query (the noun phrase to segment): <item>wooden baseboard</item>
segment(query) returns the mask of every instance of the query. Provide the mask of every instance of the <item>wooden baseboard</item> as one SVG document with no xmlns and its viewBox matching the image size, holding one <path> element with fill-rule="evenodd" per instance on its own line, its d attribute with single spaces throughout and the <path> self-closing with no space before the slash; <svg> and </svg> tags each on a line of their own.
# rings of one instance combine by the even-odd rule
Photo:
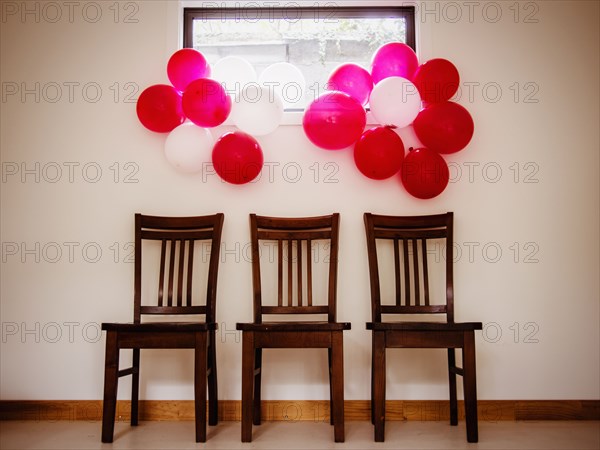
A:
<svg viewBox="0 0 600 450">
<path fill-rule="evenodd" d="M 600 420 L 600 400 L 478 400 L 479 420 L 488 422 L 530 420 Z M 99 421 L 102 417 L 102 400 L 40 401 L 17 401 L 0 401 L 0 420 L 69 421 Z M 329 422 L 329 401 L 289 400 L 287 401 L 262 401 L 262 416 L 264 421 L 306 421 Z M 389 400 L 386 404 L 386 419 L 394 421 L 449 421 L 449 401 L 428 400 L 418 401 Z M 165 400 L 140 400 L 140 420 L 157 421 L 185 421 L 194 419 L 194 404 L 192 400 L 169 401 Z M 345 420 L 350 421 L 370 421 L 370 400 L 347 400 L 345 404 Z M 219 419 L 226 421 L 241 421 L 241 402 L 237 400 L 219 400 Z M 120 400 L 117 404 L 117 420 L 127 422 L 130 418 L 130 401 Z M 464 418 L 463 402 L 459 401 L 459 418 Z"/>
</svg>

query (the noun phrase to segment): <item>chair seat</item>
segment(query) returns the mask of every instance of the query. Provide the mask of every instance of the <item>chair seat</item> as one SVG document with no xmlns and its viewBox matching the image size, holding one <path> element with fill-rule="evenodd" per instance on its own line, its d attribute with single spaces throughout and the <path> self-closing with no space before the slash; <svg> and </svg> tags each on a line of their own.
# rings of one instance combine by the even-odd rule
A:
<svg viewBox="0 0 600 450">
<path fill-rule="evenodd" d="M 184 332 L 192 332 L 216 330 L 219 326 L 213 322 L 206 323 L 204 322 L 150 322 L 148 323 L 102 323 L 101 329 L 107 331 L 130 332 Z"/>
<path fill-rule="evenodd" d="M 319 321 L 306 321 L 302 322 L 276 322 L 252 323 L 239 323 L 235 326 L 237 330 L 246 331 L 263 331 L 268 332 L 279 331 L 300 332 L 337 331 L 348 330 L 351 328 L 351 324 L 347 322 L 333 322 Z"/>
<path fill-rule="evenodd" d="M 368 330 L 379 331 L 459 331 L 482 330 L 482 322 L 462 322 L 458 323 L 436 322 L 401 322 L 367 322 L 366 327 Z"/>
</svg>

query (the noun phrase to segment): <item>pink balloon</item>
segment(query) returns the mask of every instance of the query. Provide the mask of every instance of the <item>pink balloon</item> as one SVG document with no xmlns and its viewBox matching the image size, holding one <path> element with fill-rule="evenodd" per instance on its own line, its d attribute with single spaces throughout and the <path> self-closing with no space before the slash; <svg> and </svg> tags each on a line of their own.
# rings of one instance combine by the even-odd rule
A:
<svg viewBox="0 0 600 450">
<path fill-rule="evenodd" d="M 414 83 L 419 91 L 424 102 L 431 103 L 439 103 L 449 100 L 458 90 L 460 79 L 458 71 L 454 65 L 450 61 L 440 58 L 436 58 L 428 61 L 419 66 L 414 76 Z"/>
<path fill-rule="evenodd" d="M 371 73 L 374 83 L 376 84 L 383 79 L 392 76 L 399 76 L 412 81 L 415 72 L 418 66 L 418 59 L 413 49 L 404 43 L 392 42 L 381 46 L 375 53 L 372 60 Z"/>
<path fill-rule="evenodd" d="M 232 105 L 231 99 L 220 83 L 214 80 L 205 78 L 201 78 L 190 83 L 184 92 L 182 104 L 185 115 L 194 123 L 199 126 L 208 128 L 217 126 L 223 123 L 230 114 Z"/>
<path fill-rule="evenodd" d="M 306 110 L 303 119 L 303 128 L 309 140 L 319 147 L 330 150 L 342 149 L 354 144 L 360 137 L 366 125 L 366 112 L 359 102 L 346 93 L 335 91 L 331 91 L 323 94 L 311 103 Z"/>
<path fill-rule="evenodd" d="M 373 81 L 369 72 L 357 64 L 348 63 L 340 66 L 331 73 L 328 82 L 328 89 L 345 92 L 357 100 L 364 106 L 368 103 L 370 94 L 373 88 Z"/>
<path fill-rule="evenodd" d="M 421 148 L 415 149 L 409 148 L 409 152 L 405 157 L 401 169 L 400 174 L 402 182 L 406 190 L 413 196 L 420 199 L 430 199 L 435 197 L 442 193 L 448 185 L 449 179 L 449 169 L 443 157 L 438 153 L 427 148 Z"/>
<path fill-rule="evenodd" d="M 155 132 L 169 132 L 184 122 L 185 118 L 182 107 L 182 98 L 180 93 L 172 86 L 159 84 L 148 87 L 139 96 L 136 107 L 137 116 L 141 123 L 148 129 Z"/>
<path fill-rule="evenodd" d="M 216 172 L 223 180 L 233 184 L 244 184 L 249 182 L 256 178 L 261 172 L 263 165 L 263 152 L 258 142 L 253 137 L 246 133 L 239 131 L 225 133 L 219 138 L 215 144 L 212 154 L 212 161 Z"/>
<path fill-rule="evenodd" d="M 380 180 L 388 178 L 397 173 L 401 168 L 404 157 L 404 145 L 400 137 L 389 127 L 379 126 L 366 131 L 362 135 L 356 144 L 354 151 L 354 158 L 357 168 L 366 176 L 372 179 Z"/>
<path fill-rule="evenodd" d="M 197 50 L 190 48 L 184 48 L 174 53 L 169 60 L 167 66 L 167 71 L 168 77 L 174 87 L 178 90 L 183 92 L 192 81 L 201 78 L 206 78 L 210 76 L 210 67 L 202 54 Z"/>
<path fill-rule="evenodd" d="M 416 134 L 420 141 L 430 149 L 443 154 L 448 154 L 463 150 L 471 140 L 474 133 L 474 122 L 469 112 L 462 106 L 453 102 L 444 102 L 442 103 L 433 103 L 421 110 L 414 121 L 413 126 Z"/>
</svg>

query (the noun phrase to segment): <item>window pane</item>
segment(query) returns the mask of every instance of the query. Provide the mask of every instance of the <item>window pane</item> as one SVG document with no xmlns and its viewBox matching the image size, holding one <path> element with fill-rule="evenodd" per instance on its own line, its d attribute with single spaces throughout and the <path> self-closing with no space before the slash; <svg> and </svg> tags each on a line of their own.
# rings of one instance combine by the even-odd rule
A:
<svg viewBox="0 0 600 450">
<path fill-rule="evenodd" d="M 369 71 L 372 54 L 380 46 L 388 42 L 407 42 L 407 19 L 400 14 L 384 14 L 375 18 L 372 10 L 364 9 L 369 13 L 362 16 L 354 10 L 350 13 L 343 11 L 304 8 L 300 10 L 239 10 L 225 14 L 212 12 L 203 16 L 196 15 L 192 23 L 192 33 L 193 47 L 201 52 L 212 65 L 225 56 L 237 56 L 245 59 L 252 64 L 258 75 L 269 65 L 280 62 L 288 62 L 300 69 L 306 81 L 305 98 L 293 106 L 300 109 L 325 90 L 328 77 L 337 66 L 344 63 L 357 63 Z"/>
</svg>

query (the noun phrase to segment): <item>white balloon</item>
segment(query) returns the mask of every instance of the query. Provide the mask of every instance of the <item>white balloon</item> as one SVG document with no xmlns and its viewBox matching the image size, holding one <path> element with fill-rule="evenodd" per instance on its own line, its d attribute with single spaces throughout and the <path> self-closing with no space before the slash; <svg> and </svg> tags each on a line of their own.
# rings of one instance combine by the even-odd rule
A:
<svg viewBox="0 0 600 450">
<path fill-rule="evenodd" d="M 210 161 L 214 140 L 209 130 L 200 127 L 191 122 L 187 122 L 173 129 L 166 138 L 164 150 L 166 158 L 171 165 L 181 172 L 188 173 L 193 173 L 198 172 L 202 169 L 204 162 Z"/>
<path fill-rule="evenodd" d="M 270 133 L 276 129 L 280 124 L 283 116 L 283 103 L 279 95 L 275 92 L 267 87 L 255 83 L 246 85 L 236 97 L 233 103 L 230 116 L 234 124 L 241 130 L 249 134 L 256 136 L 265 135 Z"/>
<path fill-rule="evenodd" d="M 412 123 L 418 114 L 421 108 L 421 97 L 415 85 L 410 81 L 402 77 L 392 76 L 384 79 L 375 85 L 370 97 L 369 103 L 371 111 L 376 121 L 382 125 L 394 125 L 400 128 L 406 127 Z"/>
<path fill-rule="evenodd" d="M 232 95 L 237 95 L 246 84 L 257 82 L 257 75 L 255 69 L 247 60 L 236 56 L 227 56 L 217 61 L 212 67 L 212 71 L 211 78 L 221 83 L 226 91 Z"/>
<path fill-rule="evenodd" d="M 279 62 L 271 65 L 264 69 L 259 78 L 259 83 L 273 90 L 280 95 L 283 100 L 284 108 L 299 108 L 304 107 L 305 103 L 306 81 L 304 76 L 301 71 L 297 67 L 290 63 L 284 62 Z"/>
</svg>

